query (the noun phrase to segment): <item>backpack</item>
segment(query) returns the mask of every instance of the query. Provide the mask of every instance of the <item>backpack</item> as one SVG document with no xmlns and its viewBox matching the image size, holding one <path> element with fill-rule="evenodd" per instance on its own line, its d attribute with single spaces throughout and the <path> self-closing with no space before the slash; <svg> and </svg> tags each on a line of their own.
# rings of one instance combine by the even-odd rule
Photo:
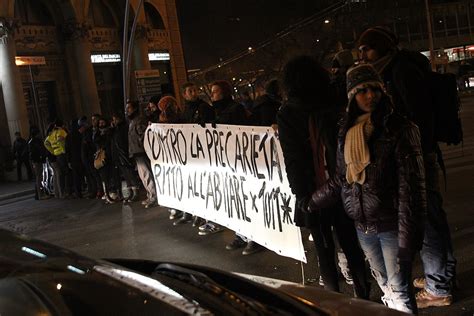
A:
<svg viewBox="0 0 474 316">
<path fill-rule="evenodd" d="M 426 78 L 429 83 L 429 88 L 431 96 L 434 117 L 435 141 L 456 145 L 463 141 L 463 134 L 462 125 L 460 117 L 461 102 L 458 94 L 456 76 L 450 73 L 442 74 L 431 70 L 429 60 L 425 56 L 418 52 L 405 50 L 399 52 L 406 57 L 412 62 L 423 70 L 426 74 Z"/>
</svg>

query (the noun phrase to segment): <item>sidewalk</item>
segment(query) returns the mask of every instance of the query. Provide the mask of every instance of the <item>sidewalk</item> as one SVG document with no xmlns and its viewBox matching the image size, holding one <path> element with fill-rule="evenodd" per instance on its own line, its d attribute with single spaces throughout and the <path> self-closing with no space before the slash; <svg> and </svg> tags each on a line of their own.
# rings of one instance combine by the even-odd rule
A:
<svg viewBox="0 0 474 316">
<path fill-rule="evenodd" d="M 0 182 L 0 201 L 3 201 L 15 198 L 34 194 L 34 185 L 35 187 L 34 181 L 22 180 L 24 181 L 16 181 L 16 168 L 12 171 L 5 173 L 5 180 Z"/>
</svg>

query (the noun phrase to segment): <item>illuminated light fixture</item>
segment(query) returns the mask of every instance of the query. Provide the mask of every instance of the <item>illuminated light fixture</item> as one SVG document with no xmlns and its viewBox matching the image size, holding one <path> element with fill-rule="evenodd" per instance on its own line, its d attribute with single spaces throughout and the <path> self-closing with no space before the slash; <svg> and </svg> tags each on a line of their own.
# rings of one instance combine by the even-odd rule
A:
<svg viewBox="0 0 474 316">
<path fill-rule="evenodd" d="M 148 55 L 149 61 L 169 61 L 170 59 L 170 54 L 168 53 L 149 53 Z"/>
<path fill-rule="evenodd" d="M 249 46 L 248 49 L 250 51 L 252 51 L 253 48 Z"/>
<path fill-rule="evenodd" d="M 85 271 L 82 270 L 75 267 L 71 265 L 68 265 L 67 268 L 69 270 L 76 273 L 81 274 L 85 274 Z"/>
<path fill-rule="evenodd" d="M 48 257 L 44 254 L 40 252 L 35 250 L 28 247 L 22 247 L 21 250 L 27 253 L 40 258 L 45 258 Z"/>
<path fill-rule="evenodd" d="M 320 42 L 320 39 L 317 39 L 316 42 Z"/>
<path fill-rule="evenodd" d="M 474 46 L 471 46 L 467 48 L 467 50 L 472 51 L 474 50 Z"/>
<path fill-rule="evenodd" d="M 59 282 L 56 287 L 58 289 L 56 290 L 61 290 L 62 286 Z"/>
<path fill-rule="evenodd" d="M 252 86 L 249 82 L 248 86 L 251 87 Z"/>
<path fill-rule="evenodd" d="M 164 70 L 164 74 L 167 74 L 166 70 L 165 72 Z"/>
<path fill-rule="evenodd" d="M 239 79 L 239 82 L 243 81 L 241 80 L 243 79 Z"/>
<path fill-rule="evenodd" d="M 91 62 L 94 63 L 114 63 L 119 62 L 121 61 L 121 57 L 120 54 L 92 54 L 91 57 Z"/>
<path fill-rule="evenodd" d="M 218 65 L 218 68 L 221 68 L 221 65 Z"/>
<path fill-rule="evenodd" d="M 323 22 L 326 24 L 329 24 L 330 22 L 331 21 L 327 19 Z"/>
<path fill-rule="evenodd" d="M 234 77 L 231 79 L 234 81 L 237 79 Z"/>
</svg>

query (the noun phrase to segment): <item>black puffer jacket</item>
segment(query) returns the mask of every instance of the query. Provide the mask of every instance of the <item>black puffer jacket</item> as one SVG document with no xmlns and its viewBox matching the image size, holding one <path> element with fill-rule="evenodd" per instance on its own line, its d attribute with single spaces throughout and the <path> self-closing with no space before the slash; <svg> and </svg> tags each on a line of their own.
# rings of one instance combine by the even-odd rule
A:
<svg viewBox="0 0 474 316">
<path fill-rule="evenodd" d="M 385 124 L 380 132 L 375 132 L 369 143 L 371 162 L 366 169 L 366 179 L 363 185 L 357 183 L 349 184 L 346 179 L 346 164 L 344 158 L 344 143 L 347 130 L 344 126 L 347 122 L 347 116 L 343 122 L 338 137 L 337 160 L 336 174 L 322 187 L 313 194 L 310 208 L 314 210 L 326 208 L 341 199 L 347 214 L 355 221 L 357 229 L 366 232 L 381 232 L 393 230 L 398 230 L 399 242 L 399 257 L 403 259 L 410 259 L 415 252 L 420 249 L 423 237 L 423 225 L 426 208 L 425 186 L 423 160 L 419 132 L 417 126 L 399 115 L 389 112 L 384 119 Z"/>
<path fill-rule="evenodd" d="M 248 119 L 246 115 L 246 111 L 242 105 L 236 102 L 232 98 L 228 98 L 219 101 L 213 102 L 213 104 L 215 111 L 215 123 L 219 124 L 238 125 L 248 125 Z"/>
<path fill-rule="evenodd" d="M 437 144 L 435 140 L 435 132 L 432 99 L 427 74 L 431 71 L 429 61 L 425 56 L 420 53 L 403 50 L 399 50 L 392 60 L 383 71 L 381 75 L 384 81 L 388 94 L 391 95 L 397 111 L 412 121 L 419 127 L 423 152 L 426 154 L 435 152 Z"/>
<path fill-rule="evenodd" d="M 252 110 L 253 115 L 253 119 L 255 123 L 255 125 L 260 126 L 270 126 L 277 123 L 277 115 L 278 111 L 281 106 L 281 102 L 274 97 L 266 94 L 256 99 L 255 104 Z"/>
<path fill-rule="evenodd" d="M 326 149 L 326 161 L 328 165 L 328 171 L 331 176 L 335 171 L 335 161 L 338 114 L 334 107 L 326 106 L 313 102 L 306 102 L 292 96 L 280 109 L 277 116 L 278 127 L 280 143 L 282 148 L 287 175 L 290 187 L 292 191 L 296 196 L 297 201 L 308 199 L 316 188 L 314 164 L 309 129 L 309 122 L 310 118 L 315 119 L 315 126 L 319 127 L 319 131 L 322 135 Z M 318 216 L 315 214 L 310 214 L 306 213 L 297 205 L 295 212 L 294 219 L 296 225 L 311 228 L 318 224 Z"/>
<path fill-rule="evenodd" d="M 203 124 L 213 122 L 215 119 L 215 115 L 214 110 L 209 104 L 202 100 L 200 99 L 193 102 L 189 101 L 185 101 L 185 107 L 183 117 L 185 123 L 190 123 Z"/>
</svg>

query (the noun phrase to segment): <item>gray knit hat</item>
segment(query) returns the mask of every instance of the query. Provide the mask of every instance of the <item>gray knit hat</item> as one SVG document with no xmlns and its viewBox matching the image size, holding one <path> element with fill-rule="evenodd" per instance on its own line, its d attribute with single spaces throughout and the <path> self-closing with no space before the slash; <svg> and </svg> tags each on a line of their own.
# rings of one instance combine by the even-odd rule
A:
<svg viewBox="0 0 474 316">
<path fill-rule="evenodd" d="M 385 92 L 383 81 L 373 66 L 369 64 L 360 64 L 350 68 L 347 72 L 346 77 L 347 90 L 348 100 L 348 105 L 350 105 L 355 95 L 361 90 L 370 87 L 379 89 Z"/>
</svg>

